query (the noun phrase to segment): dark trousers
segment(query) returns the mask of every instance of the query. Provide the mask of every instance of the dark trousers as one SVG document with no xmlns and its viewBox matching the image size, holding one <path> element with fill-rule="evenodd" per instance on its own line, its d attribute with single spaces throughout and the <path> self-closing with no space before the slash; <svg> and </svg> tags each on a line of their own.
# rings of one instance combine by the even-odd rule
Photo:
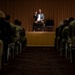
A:
<svg viewBox="0 0 75 75">
<path fill-rule="evenodd" d="M 43 31 L 44 29 L 44 27 L 43 23 L 33 23 L 33 32 L 34 30 L 37 31 Z"/>
</svg>

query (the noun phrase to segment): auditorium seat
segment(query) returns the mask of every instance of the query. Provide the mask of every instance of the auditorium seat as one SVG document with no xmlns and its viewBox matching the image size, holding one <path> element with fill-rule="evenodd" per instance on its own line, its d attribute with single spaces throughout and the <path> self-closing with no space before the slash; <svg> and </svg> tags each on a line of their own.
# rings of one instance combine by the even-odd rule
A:
<svg viewBox="0 0 75 75">
<path fill-rule="evenodd" d="M 45 27 L 45 31 L 53 31 L 54 23 L 54 21 L 52 20 L 48 20 L 50 19 L 46 20 Z"/>
</svg>

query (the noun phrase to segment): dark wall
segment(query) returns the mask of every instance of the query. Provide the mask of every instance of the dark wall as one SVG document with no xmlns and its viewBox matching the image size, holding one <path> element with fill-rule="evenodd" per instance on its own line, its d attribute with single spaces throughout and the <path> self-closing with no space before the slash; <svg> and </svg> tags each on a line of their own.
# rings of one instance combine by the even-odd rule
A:
<svg viewBox="0 0 75 75">
<path fill-rule="evenodd" d="M 45 15 L 45 20 L 50 19 L 54 19 L 54 30 L 55 30 L 61 20 L 65 20 L 64 19 L 72 16 L 75 17 L 75 0 L 0 0 L 0 10 L 4 11 L 6 14 L 10 14 L 11 16 L 11 20 L 13 23 L 14 19 L 18 19 L 22 21 L 22 25 L 27 31 L 31 31 L 32 29 L 33 18 L 34 12 L 40 8 L 42 9 L 42 11 Z"/>
</svg>

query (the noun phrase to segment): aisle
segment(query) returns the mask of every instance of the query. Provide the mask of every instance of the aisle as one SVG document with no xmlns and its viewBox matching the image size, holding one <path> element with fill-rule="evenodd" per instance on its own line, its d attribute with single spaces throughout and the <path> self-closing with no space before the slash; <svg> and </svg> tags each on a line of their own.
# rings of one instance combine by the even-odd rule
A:
<svg viewBox="0 0 75 75">
<path fill-rule="evenodd" d="M 75 63 L 72 64 L 67 60 L 63 57 L 59 56 L 58 52 L 53 48 L 43 47 L 27 47 L 27 49 L 25 50 L 11 62 L 6 66 L 4 68 L 1 74 L 0 75 L 75 75 Z"/>
</svg>

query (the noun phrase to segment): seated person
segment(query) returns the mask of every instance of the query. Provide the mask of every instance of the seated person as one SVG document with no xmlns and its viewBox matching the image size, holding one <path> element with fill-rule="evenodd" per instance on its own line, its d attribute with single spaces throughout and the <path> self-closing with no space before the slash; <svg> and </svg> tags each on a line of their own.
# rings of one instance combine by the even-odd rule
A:
<svg viewBox="0 0 75 75">
<path fill-rule="evenodd" d="M 37 14 L 37 20 L 34 22 L 37 23 L 39 22 L 44 23 L 44 15 L 41 11 L 41 10 L 40 8 Z"/>
<path fill-rule="evenodd" d="M 39 9 L 38 14 L 36 11 L 34 17 L 34 21 L 35 21 L 33 25 L 33 31 L 37 25 L 37 28 L 39 26 L 40 28 L 40 24 L 43 29 L 44 27 L 44 15 L 41 11 L 41 9 Z"/>
</svg>

